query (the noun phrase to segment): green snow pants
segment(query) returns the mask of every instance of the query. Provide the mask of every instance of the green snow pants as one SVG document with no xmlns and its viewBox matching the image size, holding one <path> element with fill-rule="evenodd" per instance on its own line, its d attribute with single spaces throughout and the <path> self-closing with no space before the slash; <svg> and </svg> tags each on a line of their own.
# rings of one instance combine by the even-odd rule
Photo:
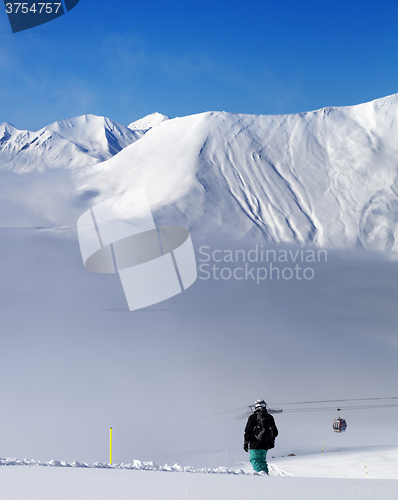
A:
<svg viewBox="0 0 398 500">
<path fill-rule="evenodd" d="M 267 454 L 267 450 L 259 449 L 251 449 L 250 452 L 250 461 L 253 467 L 253 470 L 257 472 L 264 471 L 268 474 L 268 467 L 266 459 Z"/>
</svg>

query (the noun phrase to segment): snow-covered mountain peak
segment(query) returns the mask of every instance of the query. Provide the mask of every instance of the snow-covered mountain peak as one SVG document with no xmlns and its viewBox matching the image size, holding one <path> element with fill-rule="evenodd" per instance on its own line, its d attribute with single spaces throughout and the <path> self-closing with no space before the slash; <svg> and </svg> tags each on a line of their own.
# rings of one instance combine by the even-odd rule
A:
<svg viewBox="0 0 398 500">
<path fill-rule="evenodd" d="M 128 128 L 132 130 L 144 130 L 146 131 L 152 128 L 157 126 L 161 123 L 165 121 L 170 120 L 170 118 L 158 112 L 155 112 L 144 117 L 129 124 Z"/>
<path fill-rule="evenodd" d="M 0 170 L 8 170 L 18 173 L 23 173 L 60 168 L 71 169 L 80 168 L 98 163 L 107 160 L 143 136 L 145 131 L 133 131 L 107 118 L 88 114 L 55 122 L 36 132 L 24 131 L 19 130 L 7 123 L 3 123 L 0 127 Z"/>
<path fill-rule="evenodd" d="M 0 135 L 4 134 L 4 132 L 12 132 L 16 130 L 14 126 L 11 124 L 7 122 L 4 122 L 0 124 Z"/>
<path fill-rule="evenodd" d="M 3 144 L 6 143 L 15 132 L 16 130 L 14 126 L 9 123 L 5 122 L 3 122 L 0 126 L 0 151 L 1 149 Z"/>
<path fill-rule="evenodd" d="M 133 131 L 124 126 L 113 121 L 105 117 L 88 114 L 59 121 L 49 125 L 42 130 L 50 130 L 56 132 L 65 139 L 74 143 L 85 149 L 93 155 L 97 152 L 108 152 L 110 155 L 102 154 L 99 159 L 104 160 L 114 155 L 144 135 L 142 131 Z"/>
</svg>

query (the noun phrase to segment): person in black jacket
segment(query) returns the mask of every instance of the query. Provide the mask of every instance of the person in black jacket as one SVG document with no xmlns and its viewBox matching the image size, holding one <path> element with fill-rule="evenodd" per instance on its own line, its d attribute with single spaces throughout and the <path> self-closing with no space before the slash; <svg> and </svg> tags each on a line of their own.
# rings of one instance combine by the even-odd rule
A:
<svg viewBox="0 0 398 500">
<path fill-rule="evenodd" d="M 244 450 L 248 452 L 250 446 L 250 461 L 253 467 L 253 470 L 258 472 L 263 471 L 268 474 L 268 467 L 266 459 L 267 451 L 275 446 L 275 439 L 278 435 L 278 431 L 273 416 L 268 413 L 266 407 L 264 400 L 257 400 L 254 406 L 255 410 L 253 414 L 249 416 L 244 435 Z"/>
</svg>

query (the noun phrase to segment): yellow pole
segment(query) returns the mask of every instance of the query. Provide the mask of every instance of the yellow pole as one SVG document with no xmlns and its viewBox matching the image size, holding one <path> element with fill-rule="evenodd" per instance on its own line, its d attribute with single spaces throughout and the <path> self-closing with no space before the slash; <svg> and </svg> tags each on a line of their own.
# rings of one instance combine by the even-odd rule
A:
<svg viewBox="0 0 398 500">
<path fill-rule="evenodd" d="M 365 462 L 365 468 L 366 474 L 368 477 L 368 473 L 367 469 L 366 464 Z"/>
<path fill-rule="evenodd" d="M 112 464 L 112 427 L 110 427 L 110 459 L 109 463 Z"/>
<path fill-rule="evenodd" d="M 321 454 L 323 454 L 324 448 L 324 444 L 323 442 Z"/>
</svg>

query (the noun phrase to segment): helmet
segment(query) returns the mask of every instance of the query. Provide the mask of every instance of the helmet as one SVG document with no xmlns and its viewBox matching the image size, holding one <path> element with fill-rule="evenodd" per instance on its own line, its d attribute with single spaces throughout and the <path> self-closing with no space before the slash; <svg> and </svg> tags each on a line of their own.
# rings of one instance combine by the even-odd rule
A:
<svg viewBox="0 0 398 500">
<path fill-rule="evenodd" d="M 264 409 L 265 409 L 267 405 L 265 401 L 263 400 L 257 400 L 254 405 L 255 410 Z"/>
</svg>

